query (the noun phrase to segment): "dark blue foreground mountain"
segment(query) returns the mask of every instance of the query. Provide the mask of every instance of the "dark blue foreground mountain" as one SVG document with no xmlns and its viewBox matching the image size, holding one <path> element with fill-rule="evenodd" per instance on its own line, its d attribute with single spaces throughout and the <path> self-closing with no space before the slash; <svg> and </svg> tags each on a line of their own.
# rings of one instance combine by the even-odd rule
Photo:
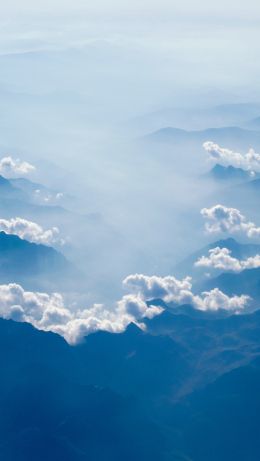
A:
<svg viewBox="0 0 260 461">
<path fill-rule="evenodd" d="M 260 353 L 260 311 L 250 315 L 219 318 L 202 313 L 198 316 L 193 316 L 187 305 L 180 314 L 169 308 L 160 316 L 147 322 L 146 333 L 132 324 L 123 334 L 97 333 L 89 336 L 82 344 L 72 347 L 57 335 L 38 331 L 29 325 L 0 319 L 0 360 L 1 366 L 0 389 L 0 459 L 7 461 L 47 460 L 82 461 L 134 461 L 138 460 L 147 461 L 213 461 L 222 460 L 257 461 L 260 456 L 259 436 L 260 418 L 260 396 L 259 392 L 260 374 L 260 364 L 256 358 Z"/>
<path fill-rule="evenodd" d="M 259 391 L 260 387 L 260 359 L 258 358 L 246 366 L 236 369 L 226 374 L 204 389 L 191 395 L 175 408 L 175 412 L 168 416 L 170 424 L 178 428 L 180 436 L 177 443 L 182 448 L 185 444 L 187 458 L 196 461 L 217 461 L 221 460 L 252 461 L 258 461 L 260 453 L 260 427 L 259 423 L 260 405 Z"/>
<path fill-rule="evenodd" d="M 147 402 L 137 396 L 150 394 L 155 387 L 153 380 L 153 362 L 158 364 L 160 371 L 166 371 L 165 365 L 160 365 L 160 355 L 163 349 L 170 359 L 166 346 L 155 351 L 158 343 L 135 327 L 122 335 L 97 334 L 84 344 L 75 348 L 69 347 L 59 336 L 38 332 L 29 325 L 0 320 L 0 359 L 1 367 L 0 390 L 0 459 L 7 461 L 48 460 L 83 461 L 119 461 L 123 460 L 132 461 L 138 459 L 155 461 L 168 459 L 169 441 L 146 406 Z M 134 350 L 137 355 L 137 359 L 130 357 Z M 171 362 L 174 370 L 174 357 L 173 353 Z M 119 380 L 125 375 L 124 382 Z M 127 370 L 128 384 L 125 374 Z M 116 388 L 121 388 L 120 394 Z"/>
</svg>

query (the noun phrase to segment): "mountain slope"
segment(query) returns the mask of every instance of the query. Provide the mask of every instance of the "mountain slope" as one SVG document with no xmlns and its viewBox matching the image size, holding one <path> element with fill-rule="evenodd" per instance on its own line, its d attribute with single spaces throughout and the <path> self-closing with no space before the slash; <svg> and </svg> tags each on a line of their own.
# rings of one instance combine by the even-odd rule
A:
<svg viewBox="0 0 260 461">
<path fill-rule="evenodd" d="M 44 286 L 46 282 L 51 283 L 59 282 L 62 277 L 69 277 L 77 274 L 76 270 L 70 262 L 60 253 L 51 247 L 39 244 L 32 243 L 20 238 L 15 235 L 7 234 L 4 232 L 0 232 L 0 283 L 6 283 L 15 282 L 23 284 L 24 282 L 28 286 L 40 285 Z"/>
<path fill-rule="evenodd" d="M 148 421 L 136 399 L 122 396 L 108 389 L 103 389 L 97 386 L 85 385 L 71 373 L 72 357 L 67 363 L 63 363 L 64 356 L 70 357 L 70 349 L 58 336 L 37 332 L 26 325 L 0 321 L 1 367 L 3 372 L 0 379 L 0 458 L 6 461 L 27 461 L 31 459 L 43 460 L 86 461 L 119 461 L 124 460 L 133 461 L 139 458 L 146 460 L 167 460 L 164 456 L 165 442 L 156 425 Z M 61 366 L 67 367 L 65 377 Z"/>
<path fill-rule="evenodd" d="M 0 175 L 0 200 L 4 198 L 16 199 L 20 199 L 25 200 L 28 198 L 26 193 L 18 188 L 9 180 Z"/>
<path fill-rule="evenodd" d="M 185 451 L 188 458 L 194 461 L 220 461 L 218 460 L 258 461 L 260 452 L 260 398 L 259 394 L 260 380 L 260 358 L 244 367 L 238 368 L 221 377 L 215 382 L 204 389 L 191 395 L 179 406 L 171 417 L 171 424 L 178 429 L 181 436 L 179 440 L 180 447 Z"/>
<path fill-rule="evenodd" d="M 245 125 L 246 128 L 252 130 L 260 130 L 260 117 L 258 117 L 260 116 L 256 117 L 247 122 Z"/>
<path fill-rule="evenodd" d="M 49 205 L 53 206 L 57 205 L 68 206 L 74 206 L 76 202 L 74 198 L 65 194 L 59 192 L 59 191 L 51 189 L 39 183 L 36 183 L 25 178 L 16 178 L 9 180 L 10 184 L 17 189 L 18 189 L 26 196 L 28 201 L 37 205 Z"/>
<path fill-rule="evenodd" d="M 239 295 L 246 294 L 250 296 L 254 299 L 254 304 L 259 308 L 260 294 L 260 268 L 251 269 L 245 270 L 239 273 L 224 273 L 215 278 L 209 280 L 203 284 L 202 288 L 206 290 L 211 289 L 215 287 L 219 287 L 223 291 L 229 295 Z"/>
<path fill-rule="evenodd" d="M 260 131 L 253 131 L 231 126 L 232 127 L 214 128 L 210 128 L 205 130 L 189 131 L 168 127 L 161 129 L 150 134 L 145 137 L 144 140 L 154 142 L 176 144 L 181 144 L 185 143 L 202 145 L 206 140 L 213 140 L 217 143 L 225 146 L 231 143 L 234 149 L 239 143 L 240 148 L 248 149 L 252 144 L 256 148 L 260 147 Z"/>
<path fill-rule="evenodd" d="M 222 181 L 226 182 L 231 181 L 247 181 L 251 179 L 253 179 L 252 178 L 249 172 L 245 171 L 240 168 L 235 168 L 231 166 L 225 167 L 221 165 L 217 164 L 211 169 L 211 170 L 207 176 L 212 178 L 217 181 Z"/>
<path fill-rule="evenodd" d="M 218 247 L 222 248 L 226 248 L 231 251 L 232 257 L 239 259 L 245 259 L 249 257 L 254 256 L 260 252 L 260 245 L 256 244 L 246 244 L 237 242 L 234 238 L 228 238 L 226 239 L 219 240 L 210 244 L 195 252 L 179 263 L 173 268 L 173 272 L 180 276 L 193 275 L 196 277 L 202 271 L 194 267 L 196 261 L 203 256 L 207 256 L 210 249 Z"/>
<path fill-rule="evenodd" d="M 252 413 L 259 404 L 259 384 L 260 368 L 255 359 L 260 353 L 260 311 L 250 315 L 219 318 L 203 315 L 194 318 L 185 307 L 182 314 L 174 314 L 174 310 L 167 310 L 159 317 L 147 322 L 147 332 L 142 331 L 132 324 L 123 334 L 97 333 L 86 338 L 85 342 L 73 348 L 55 334 L 38 331 L 29 325 L 0 319 L 0 359 L 2 372 L 0 380 L 0 456 L 6 461 L 36 459 L 41 461 L 47 457 L 52 461 L 59 459 L 70 461 L 136 460 L 151 461 L 217 460 L 230 461 L 232 457 L 229 448 L 225 446 L 226 434 L 230 434 L 233 444 L 240 428 L 244 430 L 242 421 L 248 421 L 251 433 L 249 439 L 240 436 L 238 461 L 256 461 L 260 454 L 259 439 L 259 412 Z M 247 458 L 245 452 L 255 456 Z M 212 446 L 216 451 L 211 456 Z M 234 428 L 230 426 L 234 419 Z M 257 429 L 252 431 L 254 424 Z"/>
</svg>

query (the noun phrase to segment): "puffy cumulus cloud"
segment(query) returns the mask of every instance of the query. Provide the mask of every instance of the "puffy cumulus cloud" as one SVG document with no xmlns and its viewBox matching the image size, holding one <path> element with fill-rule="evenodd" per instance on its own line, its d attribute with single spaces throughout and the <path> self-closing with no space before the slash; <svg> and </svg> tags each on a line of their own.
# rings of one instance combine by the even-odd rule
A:
<svg viewBox="0 0 260 461">
<path fill-rule="evenodd" d="M 203 144 L 204 149 L 205 149 L 209 156 L 210 160 L 214 161 L 214 162 L 224 166 L 232 166 L 236 168 L 240 168 L 246 171 L 255 172 L 260 172 L 260 154 L 256 153 L 252 148 L 245 154 L 238 153 L 228 149 L 220 147 L 219 145 L 213 142 L 209 141 Z"/>
<path fill-rule="evenodd" d="M 27 162 L 23 161 L 19 159 L 14 159 L 10 156 L 5 156 L 7 157 L 3 157 L 0 161 L 0 174 L 4 174 L 3 175 L 8 177 L 23 176 L 27 175 L 35 170 L 35 167 L 31 164 Z"/>
<path fill-rule="evenodd" d="M 250 257 L 244 260 L 240 260 L 233 257 L 231 251 L 226 248 L 215 247 L 217 248 L 210 249 L 207 256 L 203 256 L 195 262 L 195 267 L 200 267 L 211 268 L 219 270 L 228 271 L 240 272 L 246 269 L 256 268 L 260 267 L 260 255 L 258 254 L 253 257 Z"/>
<path fill-rule="evenodd" d="M 124 282 L 124 286 L 135 291 L 124 296 L 110 309 L 101 304 L 95 304 L 87 309 L 70 309 L 66 306 L 62 295 L 58 293 L 51 294 L 25 291 L 22 286 L 14 283 L 10 284 L 0 285 L 0 316 L 5 319 L 11 319 L 15 321 L 29 323 L 39 330 L 54 332 L 64 337 L 69 344 L 75 344 L 79 342 L 86 336 L 97 331 L 105 331 L 113 333 L 123 332 L 130 323 L 136 323 L 140 328 L 145 328 L 143 321 L 146 318 L 150 319 L 162 313 L 164 309 L 160 306 L 148 305 L 147 301 L 158 296 L 165 301 L 173 301 L 179 304 L 190 303 L 195 309 L 215 311 L 222 309 L 229 311 L 238 312 L 246 308 L 250 300 L 248 296 L 237 296 L 229 297 L 218 289 L 203 293 L 199 296 L 192 293 L 190 279 L 184 279 L 180 281 L 172 277 L 150 277 L 138 274 L 129 276 Z"/>
<path fill-rule="evenodd" d="M 194 295 L 192 292 L 191 278 L 187 277 L 182 280 L 179 280 L 174 277 L 169 276 L 165 277 L 152 276 L 148 276 L 140 274 L 135 274 L 127 277 L 123 282 L 124 286 L 128 289 L 134 290 L 137 295 L 147 301 L 155 298 L 159 298 L 166 302 L 174 302 L 178 304 L 190 304 L 196 309 L 204 311 L 216 311 L 221 309 L 225 310 L 238 312 L 247 308 L 251 298 L 245 295 L 229 297 L 217 288 L 214 289 L 209 292 L 205 292 L 200 295 Z"/>
<path fill-rule="evenodd" d="M 217 288 L 216 288 L 208 292 L 204 292 L 199 296 L 194 296 L 194 306 L 198 309 L 204 311 L 217 311 L 221 309 L 228 311 L 234 312 L 238 313 L 242 311 L 247 307 L 249 303 L 251 298 L 245 295 L 229 297 Z"/>
<path fill-rule="evenodd" d="M 142 327 L 142 320 L 145 318 L 151 318 L 161 313 L 163 309 L 156 306 L 148 307 L 142 297 L 133 295 L 126 295 L 119 301 L 113 309 L 108 309 L 103 305 L 97 304 L 88 309 L 74 311 L 65 307 L 64 300 L 61 294 L 55 293 L 50 295 L 45 293 L 31 292 L 25 291 L 19 284 L 10 284 L 6 285 L 0 285 L 0 316 L 5 319 L 11 319 L 17 321 L 30 323 L 37 329 L 45 331 L 51 331 L 64 337 L 69 344 L 76 344 L 85 336 L 91 333 L 101 330 L 116 333 L 122 332 L 132 322 L 136 323 Z"/>
<path fill-rule="evenodd" d="M 133 319 L 140 320 L 144 318 L 148 318 L 150 319 L 160 314 L 163 310 L 161 307 L 152 305 L 148 307 L 146 302 L 142 296 L 137 296 L 134 294 L 130 294 L 123 297 L 117 304 L 117 308 L 119 313 L 124 316 L 126 315 Z"/>
<path fill-rule="evenodd" d="M 157 276 L 148 276 L 141 274 L 129 275 L 123 282 L 123 286 L 127 289 L 132 290 L 142 296 L 147 300 L 154 299 L 162 299 L 166 302 L 185 302 L 186 299 L 189 303 L 189 298 L 192 286 L 190 277 L 187 277 L 181 280 L 179 280 L 172 276 L 161 277 Z"/>
<path fill-rule="evenodd" d="M 8 234 L 13 234 L 18 236 L 23 239 L 36 243 L 40 244 L 49 245 L 57 243 L 62 243 L 62 240 L 59 239 L 59 228 L 54 227 L 45 231 L 39 224 L 17 217 L 9 220 L 4 219 L 0 219 L 0 230 Z"/>
<path fill-rule="evenodd" d="M 246 234 L 250 238 L 260 238 L 260 227 L 258 227 L 252 222 L 248 221 L 242 213 L 237 209 L 227 207 L 219 204 L 209 208 L 204 208 L 201 210 L 201 214 L 206 221 L 205 228 L 208 233 L 242 233 Z"/>
</svg>

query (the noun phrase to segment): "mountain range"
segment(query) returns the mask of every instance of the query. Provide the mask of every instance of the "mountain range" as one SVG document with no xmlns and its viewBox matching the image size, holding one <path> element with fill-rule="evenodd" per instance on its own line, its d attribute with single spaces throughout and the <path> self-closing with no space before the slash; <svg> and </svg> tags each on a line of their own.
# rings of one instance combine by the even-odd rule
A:
<svg viewBox="0 0 260 461">
<path fill-rule="evenodd" d="M 228 272 L 219 275 L 218 277 L 210 279 L 198 285 L 197 290 L 205 289 L 205 291 L 217 287 L 224 292 L 229 295 L 240 295 L 244 294 L 252 297 L 255 304 L 258 308 L 260 299 L 260 267 L 257 268 L 244 270 L 238 273 Z"/>
<path fill-rule="evenodd" d="M 7 234 L 4 232 L 0 232 L 0 283 L 11 283 L 16 282 L 24 285 L 28 288 L 42 288 L 46 286 L 59 286 L 63 279 L 69 280 L 79 275 L 79 271 L 59 252 L 52 247 L 39 244 L 32 243 L 20 238 L 16 235 Z"/>
<path fill-rule="evenodd" d="M 251 173 L 240 168 L 236 168 L 232 166 L 225 167 L 221 165 L 217 164 L 210 170 L 210 171 L 207 176 L 208 176 L 217 181 L 222 181 L 227 182 L 232 181 L 238 182 L 240 183 L 244 181 L 251 182 L 253 180 Z"/>
<path fill-rule="evenodd" d="M 217 247 L 222 248 L 227 248 L 231 253 L 232 257 L 240 260 L 248 258 L 260 253 L 260 244 L 250 243 L 240 243 L 233 238 L 229 237 L 229 238 L 218 240 L 211 243 L 202 248 L 195 252 L 190 255 L 182 261 L 175 265 L 173 269 L 173 273 L 177 274 L 180 278 L 188 275 L 192 275 L 195 277 L 201 276 L 201 272 L 205 272 L 205 269 L 202 269 L 194 267 L 195 262 L 203 256 L 207 256 L 209 251 L 210 250 Z"/>
<path fill-rule="evenodd" d="M 166 127 L 145 136 L 144 141 L 169 144 L 184 144 L 188 143 L 194 146 L 197 144 L 202 145 L 205 141 L 212 140 L 220 145 L 229 146 L 233 148 L 247 149 L 251 146 L 259 150 L 260 146 L 260 132 L 245 129 L 240 127 L 230 126 L 232 127 L 215 128 L 211 128 L 203 130 L 189 131 L 172 127 Z"/>
<path fill-rule="evenodd" d="M 154 112 L 137 117 L 128 122 L 127 126 L 139 134 L 154 131 L 169 126 L 176 126 L 183 129 L 198 130 L 213 126 L 219 128 L 226 126 L 235 126 L 245 128 L 251 130 L 259 130 L 258 120 L 260 112 L 260 105 L 257 103 L 230 103 L 228 104 L 223 104 L 213 107 L 196 107 L 196 109 L 179 107 L 173 107 L 163 108 Z"/>
<path fill-rule="evenodd" d="M 0 421 L 0 455 L 6 461 L 24 461 L 30 459 L 42 460 L 46 457 L 71 461 L 96 461 L 125 459 L 129 461 L 141 460 L 184 461 L 219 460 L 230 461 L 236 438 L 239 438 L 238 448 L 234 452 L 238 461 L 256 461 L 259 454 L 259 412 L 255 411 L 260 405 L 259 389 L 260 375 L 260 316 L 259 311 L 249 315 L 219 318 L 202 314 L 197 317 L 189 314 L 189 309 L 184 306 L 183 313 L 176 313 L 171 309 L 166 309 L 162 315 L 152 320 L 148 320 L 146 333 L 131 324 L 123 334 L 113 334 L 101 332 L 91 335 L 80 345 L 71 347 L 60 337 L 54 334 L 37 331 L 30 325 L 0 319 L 0 358 L 3 370 L 0 381 L 1 408 Z M 249 432 L 250 446 L 246 437 L 240 436 L 245 431 Z M 247 428 L 243 427 L 242 421 L 247 422 Z"/>
</svg>

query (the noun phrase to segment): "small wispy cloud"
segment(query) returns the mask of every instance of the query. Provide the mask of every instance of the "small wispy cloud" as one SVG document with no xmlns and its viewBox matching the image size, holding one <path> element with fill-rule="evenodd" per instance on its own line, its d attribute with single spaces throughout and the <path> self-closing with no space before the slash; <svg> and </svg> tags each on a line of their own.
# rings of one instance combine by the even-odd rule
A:
<svg viewBox="0 0 260 461">
<path fill-rule="evenodd" d="M 25 176 L 34 171 L 35 170 L 35 166 L 25 161 L 21 161 L 20 159 L 14 159 L 10 156 L 5 156 L 7 157 L 3 157 L 0 161 L 0 173 L 8 178 L 11 178 L 19 176 Z"/>
</svg>

